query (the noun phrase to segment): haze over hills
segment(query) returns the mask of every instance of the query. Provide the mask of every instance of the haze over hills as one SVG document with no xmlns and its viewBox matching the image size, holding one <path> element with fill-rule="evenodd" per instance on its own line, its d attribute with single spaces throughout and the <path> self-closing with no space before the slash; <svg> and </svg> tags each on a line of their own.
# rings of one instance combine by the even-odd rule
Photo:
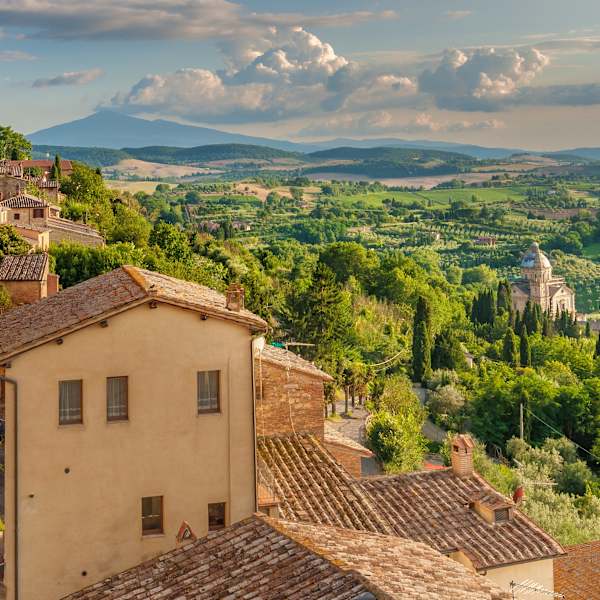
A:
<svg viewBox="0 0 600 600">
<path fill-rule="evenodd" d="M 308 153 L 342 147 L 364 148 L 387 147 L 422 149 L 463 154 L 479 159 L 505 159 L 514 154 L 534 153 L 549 156 L 572 156 L 600 161 L 600 148 L 577 148 L 543 153 L 515 148 L 487 147 L 469 144 L 427 140 L 407 140 L 395 138 L 372 138 L 366 139 L 338 138 L 324 141 L 301 143 L 226 132 L 211 128 L 186 125 L 166 120 L 148 120 L 104 110 L 83 118 L 32 133 L 28 137 L 35 146 L 68 147 L 81 151 L 85 148 L 102 148 L 113 150 L 153 147 L 195 148 L 208 145 L 240 144 L 267 147 L 288 152 Z"/>
</svg>

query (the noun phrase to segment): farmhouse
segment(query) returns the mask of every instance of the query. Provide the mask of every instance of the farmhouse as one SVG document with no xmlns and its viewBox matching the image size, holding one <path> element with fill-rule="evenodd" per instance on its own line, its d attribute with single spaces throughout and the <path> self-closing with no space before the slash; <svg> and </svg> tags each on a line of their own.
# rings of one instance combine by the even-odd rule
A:
<svg viewBox="0 0 600 600">
<path fill-rule="evenodd" d="M 45 253 L 14 256 L 9 254 L 0 261 L 0 284 L 9 292 L 13 305 L 29 304 L 57 293 L 59 279 L 57 275 L 49 273 L 49 256 Z"/>
<path fill-rule="evenodd" d="M 568 286 L 563 278 L 552 276 L 552 266 L 548 258 L 541 250 L 537 242 L 534 242 L 523 258 L 521 264 L 522 278 L 512 284 L 513 308 L 523 314 L 528 301 L 541 307 L 543 312 L 549 311 L 553 314 L 558 314 L 564 311 L 571 313 L 576 312 L 575 301 L 575 292 Z"/>
</svg>

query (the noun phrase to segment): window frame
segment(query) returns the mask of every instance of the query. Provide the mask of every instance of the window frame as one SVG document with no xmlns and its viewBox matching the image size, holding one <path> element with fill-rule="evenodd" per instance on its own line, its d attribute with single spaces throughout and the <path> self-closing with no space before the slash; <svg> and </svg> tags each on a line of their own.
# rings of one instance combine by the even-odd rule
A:
<svg viewBox="0 0 600 600">
<path fill-rule="evenodd" d="M 32 214 L 32 218 L 37 219 L 43 219 L 44 217 L 44 209 L 42 208 L 33 208 Z"/>
<path fill-rule="evenodd" d="M 83 424 L 83 379 L 70 379 L 68 380 L 59 380 L 58 415 L 58 422 L 59 426 L 79 425 Z M 62 420 L 61 413 L 61 396 L 63 384 L 71 384 L 74 383 L 78 383 L 79 387 L 79 420 Z"/>
<path fill-rule="evenodd" d="M 208 503 L 207 507 L 208 519 L 208 531 L 218 531 L 227 528 L 227 502 L 216 502 L 214 503 Z M 223 520 L 222 525 L 212 526 L 211 528 L 211 507 L 222 507 L 223 513 L 222 521 Z"/>
<path fill-rule="evenodd" d="M 221 371 L 217 369 L 198 371 L 196 378 L 197 382 L 196 405 L 196 409 L 197 415 L 221 413 Z M 200 381 L 200 377 L 205 374 L 211 374 L 216 373 L 217 390 L 216 399 L 216 407 L 204 408 L 206 409 L 200 407 L 200 392 L 201 388 Z"/>
<path fill-rule="evenodd" d="M 147 536 L 164 535 L 164 496 L 160 495 L 161 496 L 150 496 L 141 498 L 141 526 L 142 536 Z M 160 511 L 158 515 L 144 515 L 144 500 L 147 499 L 154 500 L 159 498 L 160 504 Z M 153 519 L 159 517 L 160 529 L 144 529 L 144 523 L 145 519 Z"/>
<path fill-rule="evenodd" d="M 120 422 L 129 420 L 129 387 L 128 376 L 112 376 L 106 378 L 106 414 L 107 422 Z M 124 389 L 125 397 L 125 411 L 124 415 L 115 416 L 111 416 L 109 408 L 110 407 L 109 382 L 113 380 L 125 381 Z"/>
</svg>

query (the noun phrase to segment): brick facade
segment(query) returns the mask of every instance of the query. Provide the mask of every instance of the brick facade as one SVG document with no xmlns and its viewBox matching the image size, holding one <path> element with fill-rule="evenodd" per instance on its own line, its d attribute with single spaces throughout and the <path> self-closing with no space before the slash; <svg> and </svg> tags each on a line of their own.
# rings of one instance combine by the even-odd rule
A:
<svg viewBox="0 0 600 600">
<path fill-rule="evenodd" d="M 256 430 L 258 436 L 276 436 L 297 433 L 311 433 L 323 441 L 324 435 L 324 399 L 323 378 L 317 374 L 312 374 L 257 358 L 255 362 L 256 372 Z"/>
<path fill-rule="evenodd" d="M 325 447 L 346 470 L 351 476 L 358 478 L 362 477 L 362 457 L 361 453 L 347 446 L 329 443 L 326 440 Z"/>
<path fill-rule="evenodd" d="M 7 290 L 11 297 L 12 303 L 16 306 L 23 304 L 29 304 L 37 301 L 43 298 L 47 297 L 47 280 L 42 281 L 2 281 L 1 283 Z"/>
</svg>

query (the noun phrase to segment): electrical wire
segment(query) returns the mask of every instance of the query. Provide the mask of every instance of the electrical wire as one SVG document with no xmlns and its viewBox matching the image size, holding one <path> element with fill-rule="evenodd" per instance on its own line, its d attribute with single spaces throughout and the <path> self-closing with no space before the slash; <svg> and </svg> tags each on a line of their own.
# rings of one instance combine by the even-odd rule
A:
<svg viewBox="0 0 600 600">
<path fill-rule="evenodd" d="M 557 429 L 545 421 L 526 407 L 524 407 L 527 413 L 531 415 L 550 429 L 556 433 L 572 442 L 576 447 L 585 452 L 599 462 L 600 462 L 600 458 L 585 448 L 581 446 L 569 438 L 562 432 Z"/>
</svg>

